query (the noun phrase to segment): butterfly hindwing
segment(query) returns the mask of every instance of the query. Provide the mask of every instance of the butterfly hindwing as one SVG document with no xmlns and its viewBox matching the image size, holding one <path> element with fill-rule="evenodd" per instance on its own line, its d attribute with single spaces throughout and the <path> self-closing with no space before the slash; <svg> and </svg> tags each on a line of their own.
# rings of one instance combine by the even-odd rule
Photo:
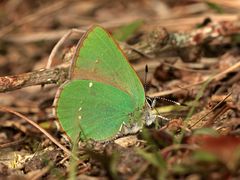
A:
<svg viewBox="0 0 240 180">
<path fill-rule="evenodd" d="M 74 133 L 74 129 L 78 128 L 82 138 L 92 139 L 97 140 L 104 140 L 112 138 L 113 136 L 117 134 L 120 128 L 123 123 L 128 123 L 129 119 L 129 112 L 134 112 L 134 104 L 132 100 L 129 95 L 125 92 L 118 89 L 110 85 L 105 84 L 89 80 L 73 80 L 63 86 L 57 103 L 57 110 L 56 112 L 59 119 L 61 119 L 61 124 L 63 128 L 67 133 L 70 138 L 73 139 Z"/>
</svg>

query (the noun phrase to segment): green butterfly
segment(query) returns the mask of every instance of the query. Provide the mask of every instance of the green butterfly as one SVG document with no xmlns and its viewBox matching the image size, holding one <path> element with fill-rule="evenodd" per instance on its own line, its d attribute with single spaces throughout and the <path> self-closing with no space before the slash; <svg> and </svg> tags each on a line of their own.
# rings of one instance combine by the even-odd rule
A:
<svg viewBox="0 0 240 180">
<path fill-rule="evenodd" d="M 113 138 L 120 134 L 128 134 L 129 132 L 136 132 L 141 129 L 147 118 L 147 124 L 150 124 L 155 118 L 146 110 L 145 103 L 145 94 L 143 86 L 136 73 L 131 66 L 117 43 L 115 41 L 102 27 L 93 25 L 83 37 L 78 44 L 71 70 L 71 80 L 62 86 L 56 98 L 56 114 L 62 127 L 68 136 L 73 139 L 76 134 L 80 134 L 80 139 L 108 140 Z"/>
</svg>

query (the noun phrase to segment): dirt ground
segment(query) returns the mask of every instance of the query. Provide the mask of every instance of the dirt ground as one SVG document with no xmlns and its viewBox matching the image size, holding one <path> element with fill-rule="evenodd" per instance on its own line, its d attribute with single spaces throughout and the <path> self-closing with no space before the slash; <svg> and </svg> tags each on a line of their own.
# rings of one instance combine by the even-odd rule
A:
<svg viewBox="0 0 240 180">
<path fill-rule="evenodd" d="M 91 0 L 87 1 L 67 0 L 42 0 L 36 1 L 24 0 L 2 0 L 0 4 L 0 179 L 82 179 L 86 180 L 103 179 L 185 179 L 189 180 L 212 179 L 240 179 L 240 54 L 240 21 L 239 17 L 240 5 L 239 0 L 210 0 L 206 1 L 196 0 L 135 0 L 103 1 Z M 65 133 L 57 124 L 58 120 L 53 112 L 53 101 L 59 86 L 69 79 L 69 68 L 77 43 L 86 30 L 91 26 L 97 24 L 102 26 L 117 39 L 123 51 L 145 86 L 147 97 L 158 97 L 154 111 L 164 117 L 157 120 L 149 127 L 145 127 L 138 133 L 104 142 L 86 141 L 73 145 L 65 137 Z M 149 68 L 146 74 L 146 64 Z"/>
</svg>

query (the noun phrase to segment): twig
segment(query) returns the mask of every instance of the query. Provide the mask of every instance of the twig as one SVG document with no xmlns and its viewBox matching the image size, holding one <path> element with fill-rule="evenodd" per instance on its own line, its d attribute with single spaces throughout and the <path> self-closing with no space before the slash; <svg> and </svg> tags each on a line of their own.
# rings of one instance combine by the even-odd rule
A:
<svg viewBox="0 0 240 180">
<path fill-rule="evenodd" d="M 196 24 L 196 22 L 200 23 L 202 22 L 204 18 L 209 17 L 213 22 L 226 21 L 237 22 L 239 18 L 240 17 L 236 14 L 228 14 L 224 13 L 226 14 L 205 14 L 197 16 L 191 17 L 187 17 L 168 19 L 156 19 L 155 23 L 167 28 L 168 30 L 177 31 L 182 31 L 191 30 Z M 178 25 L 181 24 L 181 26 Z M 150 26 L 146 27 L 149 28 L 149 27 Z M 153 21 L 152 19 L 151 21 Z"/>
<path fill-rule="evenodd" d="M 41 41 L 56 41 L 62 37 L 68 32 L 69 32 L 69 29 L 65 29 L 63 30 L 55 29 L 57 30 L 53 30 L 38 32 L 31 32 L 24 34 L 20 32 L 19 33 L 9 34 L 8 34 L 0 39 L 4 41 L 4 42 L 17 43 L 22 43 L 20 44 L 29 43 L 33 43 Z M 121 26 L 121 25 L 130 23 L 136 20 L 138 20 L 134 17 L 126 17 L 128 18 L 114 19 L 114 21 L 110 21 L 99 23 L 98 22 L 99 25 L 108 29 L 112 29 Z M 85 30 L 90 27 L 88 26 L 90 25 L 84 26 L 86 25 L 80 27 L 80 28 Z M 75 35 L 69 38 L 72 39 L 76 39 Z M 1 34 L 1 30 L 0 32 Z"/>
<path fill-rule="evenodd" d="M 221 39 L 227 36 L 233 35 L 234 34 L 239 33 L 240 29 L 240 24 L 236 22 L 223 21 L 221 22 L 214 22 L 204 27 L 190 32 L 182 33 L 171 33 L 167 32 L 164 28 L 160 27 L 156 28 L 151 32 L 146 33 L 140 42 L 131 47 L 125 46 L 121 46 L 129 60 L 137 59 L 141 58 L 143 54 L 149 57 L 156 57 L 161 53 L 167 51 L 188 47 L 200 45 L 205 43 L 209 43 L 216 39 Z"/>
<path fill-rule="evenodd" d="M 2 144 L 0 144 L 0 149 L 14 146 L 18 145 L 26 140 L 26 138 L 22 138 L 20 139 L 15 141 Z"/>
<path fill-rule="evenodd" d="M 163 96 L 171 94 L 176 93 L 185 89 L 189 89 L 191 87 L 195 87 L 204 83 L 209 79 L 207 79 L 202 81 L 201 81 L 194 84 L 187 85 L 183 87 L 175 89 L 165 91 L 154 93 L 148 96 L 152 97 L 156 96 L 160 97 L 158 96 Z M 211 78 L 212 80 L 210 81 L 218 81 L 224 78 L 226 74 L 227 74 L 236 70 L 240 68 L 240 62 L 237 63 L 225 70 L 215 75 Z"/>
<path fill-rule="evenodd" d="M 240 62 L 239 62 L 235 64 L 224 71 L 219 73 L 214 77 L 216 81 L 220 80 L 226 76 L 226 74 L 230 73 L 231 72 L 235 71 L 235 70 L 240 68 Z"/>
<path fill-rule="evenodd" d="M 57 43 L 54 47 L 52 51 L 51 52 L 50 57 L 49 55 L 47 66 L 46 64 L 46 69 L 50 69 L 53 59 L 55 55 L 59 49 L 62 44 L 64 43 L 67 38 L 69 38 L 69 36 L 73 33 L 82 33 L 86 32 L 78 29 L 72 29 L 68 31 Z"/>
<path fill-rule="evenodd" d="M 195 30 L 189 33 L 168 33 L 165 29 L 161 28 L 155 30 L 155 31 L 147 33 L 141 41 L 133 46 L 132 48 L 128 46 L 122 47 L 129 60 L 137 59 L 141 58 L 143 54 L 152 57 L 156 57 L 162 52 L 166 50 L 173 50 L 176 48 L 181 48 L 191 46 L 199 45 L 210 41 L 220 37 L 222 38 L 236 33 L 240 31 L 240 26 L 238 23 L 226 22 L 221 22 L 217 23 L 213 23 L 201 29 Z M 66 80 L 68 76 L 67 67 L 62 68 L 55 68 L 47 70 L 43 69 L 36 71 L 18 75 L 10 76 L 0 77 L 0 92 L 12 91 L 18 89 L 29 86 L 37 85 L 50 84 L 62 82 Z M 217 80 L 221 74 L 221 76 L 239 67 L 240 63 L 237 63 L 234 67 L 230 67 L 231 69 L 225 71 L 219 74 L 216 78 Z M 179 89 L 175 90 L 172 90 L 167 93 L 168 94 L 179 91 L 181 90 Z M 198 85 L 203 83 L 206 81 L 202 81 L 195 84 Z M 185 87 L 190 87 L 194 85 L 189 85 Z M 154 96 L 159 96 L 159 94 L 154 94 Z M 55 54 L 55 48 L 52 53 Z M 57 44 L 56 48 L 60 47 Z"/>
<path fill-rule="evenodd" d="M 210 2 L 218 5 L 225 8 L 227 7 L 230 8 L 239 9 L 240 7 L 240 2 L 237 0 L 231 0 L 233 1 L 225 0 L 209 0 L 206 2 Z M 194 1 L 202 2 L 202 0 L 196 0 Z"/>
<path fill-rule="evenodd" d="M 211 113 L 216 109 L 220 106 L 218 105 L 220 105 L 233 93 L 229 93 L 225 98 L 214 106 L 211 110 L 198 120 L 192 125 L 189 127 L 192 128 L 197 124 Z"/>
<path fill-rule="evenodd" d="M 5 92 L 14 90 L 30 86 L 41 85 L 46 84 L 50 84 L 59 83 L 65 81 L 67 77 L 68 73 L 68 68 L 64 67 L 56 67 L 58 68 L 48 69 L 40 69 L 40 70 L 22 74 L 17 75 L 0 77 L 0 92 Z"/>
<path fill-rule="evenodd" d="M 59 30 L 55 29 L 57 30 L 53 30 L 38 32 L 29 32 L 25 34 L 21 33 L 22 32 L 9 34 L 1 38 L 4 42 L 17 43 L 22 43 L 20 44 L 29 43 L 33 43 L 41 41 L 56 41 L 66 34 L 69 30 L 70 29 Z M 176 24 L 176 19 L 162 19 L 160 20 L 156 19 L 156 21 L 153 26 L 152 19 L 149 23 L 145 20 L 147 25 L 143 26 L 143 30 L 146 29 L 150 29 L 156 27 L 156 24 L 158 24 L 162 27 L 166 28 L 170 31 L 189 30 L 194 26 L 195 26 L 197 22 L 201 23 L 206 16 L 207 15 L 202 15 L 202 16 L 183 18 L 178 18 Z M 98 24 L 108 29 L 112 29 L 121 26 L 121 25 L 130 23 L 136 20 L 136 18 L 131 18 L 127 17 L 129 18 L 118 19 L 114 19 L 114 21 L 109 21 L 100 23 Z M 232 14 L 226 14 L 222 15 L 210 14 L 208 17 L 212 19 L 213 22 L 225 21 L 226 22 L 237 22 L 239 18 L 238 19 L 238 15 Z M 81 29 L 86 29 L 90 26 L 81 26 Z M 76 39 L 75 35 L 74 37 L 71 37 L 71 39 Z M 181 27 L 179 27 L 179 24 L 181 24 Z"/>
</svg>

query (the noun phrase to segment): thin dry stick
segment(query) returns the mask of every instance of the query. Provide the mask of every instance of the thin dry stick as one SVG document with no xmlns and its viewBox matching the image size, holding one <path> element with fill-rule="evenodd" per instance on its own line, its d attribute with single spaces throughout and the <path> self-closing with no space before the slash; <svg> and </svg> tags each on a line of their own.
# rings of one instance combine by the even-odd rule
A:
<svg viewBox="0 0 240 180">
<path fill-rule="evenodd" d="M 129 60 L 134 59 L 142 58 L 142 54 L 157 56 L 161 52 L 164 50 L 172 50 L 175 48 L 179 48 L 197 45 L 201 44 L 205 42 L 209 42 L 209 39 L 215 39 L 220 37 L 224 37 L 235 33 L 240 31 L 240 26 L 238 23 L 224 22 L 220 22 L 218 23 L 214 23 L 202 29 L 199 29 L 190 33 L 170 33 L 168 38 L 166 40 L 166 31 L 156 29 L 158 30 L 149 33 L 145 35 L 146 37 L 132 48 L 127 47 L 123 48 Z M 56 77 L 51 77 L 57 74 L 46 70 L 49 73 L 38 76 L 43 72 L 38 71 L 27 73 L 14 76 L 10 76 L 0 77 L 0 92 L 4 92 L 13 90 L 18 89 L 29 86 L 43 84 L 57 83 L 60 81 L 55 81 Z M 150 95 L 151 96 L 160 96 L 177 92 L 183 89 L 176 89 L 172 90 Z M 68 75 L 65 68 L 63 73 L 60 68 L 58 73 L 63 75 L 62 81 L 67 80 Z M 237 65 L 228 70 L 230 71 L 235 69 L 240 65 Z M 195 85 L 189 85 L 183 88 L 189 88 Z M 204 83 L 205 81 L 194 84 L 197 85 Z M 141 52 L 141 54 L 132 49 L 136 49 Z M 56 51 L 54 49 L 52 57 Z M 156 36 L 151 35 L 154 33 Z M 223 74 L 228 72 L 224 71 Z M 59 47 L 56 45 L 56 49 Z M 57 69 L 53 69 L 54 71 Z M 202 38 L 195 38 L 200 37 Z"/>
<path fill-rule="evenodd" d="M 32 43 L 40 41 L 51 41 L 60 39 L 63 35 L 69 31 L 69 29 L 65 30 L 55 30 L 40 32 L 30 32 L 26 34 L 18 33 L 10 34 L 7 36 L 2 38 L 4 41 L 14 43 Z M 203 16 L 198 17 L 182 18 L 178 18 L 176 24 L 176 19 L 160 19 L 162 20 L 157 19 L 155 24 L 152 24 L 152 20 L 143 27 L 143 29 L 150 29 L 156 27 L 156 23 L 162 26 L 160 27 L 164 27 L 172 31 L 178 31 L 182 29 L 189 30 L 197 23 L 195 22 L 202 22 L 206 15 Z M 132 22 L 137 19 L 135 18 L 127 18 L 123 19 L 119 19 L 112 22 L 108 21 L 106 22 L 100 23 L 98 24 L 106 28 L 110 28 L 110 29 L 118 27 L 124 24 L 127 24 Z M 211 18 L 213 22 L 214 21 L 231 21 L 235 22 L 239 20 L 238 15 L 234 15 L 232 14 L 228 15 L 224 14 L 225 15 L 210 15 L 209 18 Z M 89 26 L 81 26 L 82 29 L 85 29 Z M 184 24 L 185 26 L 182 25 L 180 29 L 179 24 Z M 151 28 L 148 27 L 150 26 Z"/>
<path fill-rule="evenodd" d="M 161 26 L 166 27 L 170 30 L 175 31 L 184 31 L 192 29 L 196 24 L 196 22 L 197 22 L 201 23 L 206 16 L 206 14 L 203 14 L 203 15 L 192 17 L 186 17 L 171 19 L 155 19 L 155 21 L 154 22 L 161 25 Z M 238 21 L 239 17 L 237 14 L 208 14 L 210 15 L 206 17 L 208 17 L 214 21 Z M 151 24 L 148 25 L 147 28 L 151 28 Z M 153 19 L 150 20 L 153 21 Z M 178 25 L 181 24 L 181 26 Z"/>
<path fill-rule="evenodd" d="M 165 91 L 154 93 L 149 95 L 150 97 L 159 96 L 157 97 L 162 96 L 163 96 L 171 94 L 176 93 L 185 89 L 189 89 L 188 88 L 200 85 L 206 82 L 208 79 L 201 81 L 194 84 L 192 84 L 179 88 Z M 240 62 L 237 63 L 225 70 L 217 74 L 212 77 L 212 80 L 217 81 L 218 81 L 225 77 L 225 75 L 238 69 L 239 67 L 240 69 Z"/>
<path fill-rule="evenodd" d="M 42 41 L 56 41 L 62 37 L 65 34 L 70 30 L 68 29 L 64 30 L 60 29 L 62 30 L 52 30 L 40 32 L 34 32 L 26 34 L 19 33 L 11 34 L 8 35 L 3 37 L 2 38 L 3 41 L 6 42 L 21 44 L 22 45 L 28 43 L 32 43 Z"/>
<path fill-rule="evenodd" d="M 202 81 L 192 84 L 184 86 L 180 88 L 177 88 L 169 90 L 159 92 L 150 94 L 147 96 L 152 97 L 157 97 L 164 96 L 177 93 L 178 92 L 188 89 L 192 87 L 193 88 L 195 88 L 199 85 L 203 84 L 206 80 Z"/>
<path fill-rule="evenodd" d="M 218 106 L 222 104 L 220 103 L 222 103 L 233 93 L 229 93 L 223 100 L 218 103 L 206 114 L 198 120 L 192 125 L 191 126 L 190 128 L 192 128 L 196 125 L 207 116 L 212 112 L 218 107 L 220 107 Z"/>
<path fill-rule="evenodd" d="M 0 149 L 3 148 L 5 148 L 18 145 L 19 144 L 25 140 L 27 138 L 23 138 L 12 142 L 9 142 L 4 144 L 0 144 Z"/>
<path fill-rule="evenodd" d="M 225 75 L 238 69 L 239 67 L 240 69 L 240 62 L 239 62 L 235 64 L 224 71 L 221 72 L 214 76 L 214 80 L 218 81 L 219 80 L 220 80 L 225 77 Z"/>
<path fill-rule="evenodd" d="M 7 42 L 16 43 L 22 43 L 20 44 L 27 43 L 34 43 L 40 41 L 56 41 L 63 37 L 69 30 L 70 29 L 66 29 L 64 30 L 53 30 L 38 32 L 30 32 L 26 34 L 18 33 L 10 34 L 5 37 L 2 37 L 3 40 Z M 118 27 L 123 25 L 124 24 L 128 24 L 138 19 L 130 17 L 127 18 L 116 19 L 115 18 L 113 22 L 109 21 L 100 23 L 98 23 L 99 25 L 108 29 L 110 29 Z M 88 25 L 85 25 L 81 26 L 81 29 L 86 29 L 90 26 Z M 75 39 L 75 37 L 72 38 Z M 1 34 L 1 30 L 0 32 Z"/>
<path fill-rule="evenodd" d="M 72 29 L 66 33 L 57 43 L 54 47 L 48 59 L 47 66 L 46 64 L 46 69 L 49 69 L 50 68 L 54 57 L 58 51 L 60 47 L 69 37 L 72 33 L 83 33 L 86 31 L 82 30 L 76 29 Z"/>
<path fill-rule="evenodd" d="M 77 159 L 78 161 L 78 158 L 74 155 L 66 148 L 62 145 L 50 134 L 33 121 L 27 117 L 23 115 L 22 114 L 15 111 L 10 108 L 6 107 L 0 106 L 0 110 L 5 112 L 9 112 L 16 115 L 17 116 L 25 120 L 40 131 L 45 135 L 56 145 L 69 155 Z"/>
<path fill-rule="evenodd" d="M 45 70 L 47 69 L 40 69 L 40 70 L 27 73 L 25 73 L 17 75 L 0 77 L 0 92 L 5 92 L 14 90 L 19 89 L 30 86 L 47 84 L 51 84 L 64 82 L 67 78 L 68 74 L 68 67 L 56 67 L 56 68 Z"/>
</svg>

